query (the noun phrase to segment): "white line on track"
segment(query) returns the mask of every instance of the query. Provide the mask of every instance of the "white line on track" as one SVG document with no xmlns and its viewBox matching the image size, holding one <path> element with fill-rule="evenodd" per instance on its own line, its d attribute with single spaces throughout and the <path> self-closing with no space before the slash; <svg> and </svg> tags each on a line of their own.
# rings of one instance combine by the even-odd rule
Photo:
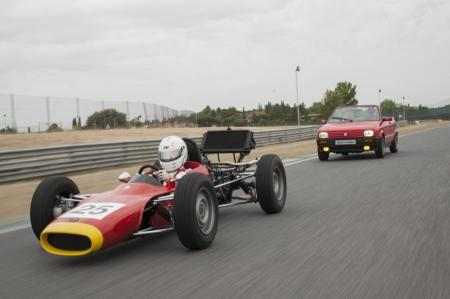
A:
<svg viewBox="0 0 450 299">
<path fill-rule="evenodd" d="M 16 224 L 8 226 L 2 229 L 0 229 L 0 234 L 3 234 L 16 231 L 19 230 L 30 228 L 30 224 L 28 223 L 25 223 L 21 224 Z"/>
<path fill-rule="evenodd" d="M 19 223 L 21 224 L 8 225 L 3 227 L 2 229 L 0 225 L 0 235 L 3 234 L 16 231 L 30 228 L 30 224 L 26 220 Z M 288 167 L 300 164 L 309 161 L 317 159 L 317 157 L 315 153 L 314 155 L 310 155 L 304 156 L 294 159 L 287 159 L 283 160 L 284 166 Z M 434 127 L 436 128 L 431 128 L 427 129 L 400 135 L 399 138 L 401 138 L 426 132 L 436 129 L 443 128 L 450 128 L 450 127 Z"/>
</svg>

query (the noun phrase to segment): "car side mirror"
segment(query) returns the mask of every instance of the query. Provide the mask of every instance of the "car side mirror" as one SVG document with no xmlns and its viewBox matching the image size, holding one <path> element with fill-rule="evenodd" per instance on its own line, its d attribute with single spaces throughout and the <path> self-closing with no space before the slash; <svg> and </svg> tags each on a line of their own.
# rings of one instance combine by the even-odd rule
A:
<svg viewBox="0 0 450 299">
<path fill-rule="evenodd" d="M 322 124 L 326 124 L 328 122 L 324 119 L 321 119 L 320 123 Z"/>
<path fill-rule="evenodd" d="M 382 119 L 383 123 L 385 121 L 389 121 L 389 122 L 393 120 L 393 118 L 391 117 L 383 117 Z"/>
<path fill-rule="evenodd" d="M 131 176 L 128 172 L 125 172 L 121 173 L 118 177 L 118 179 L 120 182 L 127 183 L 130 181 L 131 177 Z"/>
</svg>

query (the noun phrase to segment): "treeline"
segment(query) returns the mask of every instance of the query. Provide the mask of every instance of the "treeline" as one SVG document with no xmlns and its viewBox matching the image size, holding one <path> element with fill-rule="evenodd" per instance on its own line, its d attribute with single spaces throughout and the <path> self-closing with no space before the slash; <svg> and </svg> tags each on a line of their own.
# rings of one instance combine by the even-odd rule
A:
<svg viewBox="0 0 450 299">
<path fill-rule="evenodd" d="M 401 120 L 408 119 L 410 120 L 431 118 L 432 115 L 437 115 L 436 111 L 440 111 L 444 108 L 448 115 L 449 111 L 444 107 L 438 108 L 430 108 L 422 105 L 416 106 L 412 106 L 408 104 L 406 105 L 400 102 L 396 102 L 395 100 L 391 99 L 386 99 L 381 102 L 380 107 L 383 115 L 388 116 L 394 116 L 397 120 Z M 450 105 L 445 106 L 450 108 Z"/>
<path fill-rule="evenodd" d="M 286 103 L 282 101 L 278 103 L 269 102 L 263 105 L 258 105 L 257 109 L 248 110 L 242 109 L 242 110 L 232 107 L 226 109 L 220 108 L 213 109 L 208 106 L 206 107 L 196 115 L 196 121 L 198 125 L 207 127 L 212 126 L 272 126 L 293 125 L 297 125 L 297 106 Z M 334 90 L 327 90 L 320 102 L 313 103 L 311 107 L 305 107 L 302 103 L 299 107 L 300 117 L 301 124 L 311 124 L 320 122 L 320 120 L 328 117 L 337 106 L 357 104 L 356 93 L 356 86 L 349 82 L 339 82 Z"/>
</svg>

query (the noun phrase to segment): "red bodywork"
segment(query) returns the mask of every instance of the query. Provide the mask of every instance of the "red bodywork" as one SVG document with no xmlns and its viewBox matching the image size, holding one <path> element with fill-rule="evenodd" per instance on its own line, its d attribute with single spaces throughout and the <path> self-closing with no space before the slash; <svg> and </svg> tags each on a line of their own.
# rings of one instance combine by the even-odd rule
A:
<svg viewBox="0 0 450 299">
<path fill-rule="evenodd" d="M 69 222 L 83 223 L 91 225 L 97 228 L 103 236 L 102 249 L 112 246 L 131 237 L 133 233 L 137 231 L 143 226 L 150 226 L 156 229 L 168 227 L 171 223 L 162 215 L 157 210 L 147 221 L 147 223 L 143 223 L 143 218 L 144 210 L 149 204 L 153 200 L 161 196 L 170 194 L 175 191 L 176 186 L 176 182 L 169 182 L 162 186 L 151 185 L 146 183 L 123 183 L 111 191 L 89 195 L 88 199 L 83 200 L 81 204 L 108 202 L 125 204 L 119 209 L 111 213 L 101 220 L 85 218 L 67 218 L 62 215 L 53 221 L 52 224 L 60 222 L 68 223 Z M 197 162 L 187 161 L 184 166 L 186 169 L 209 176 L 209 170 L 203 165 Z M 163 205 L 166 207 L 171 207 L 175 204 L 174 200 L 160 202 L 158 205 Z"/>
<path fill-rule="evenodd" d="M 328 132 L 329 136 L 329 139 L 339 139 L 360 138 L 364 138 L 363 134 L 364 130 L 370 129 L 374 131 L 374 136 L 377 140 L 383 137 L 386 139 L 386 143 L 390 143 L 394 137 L 396 133 L 396 123 L 393 119 L 390 121 L 375 121 L 353 122 L 333 123 L 325 124 L 319 128 L 318 133 L 323 132 Z M 347 135 L 343 134 L 347 133 Z"/>
</svg>

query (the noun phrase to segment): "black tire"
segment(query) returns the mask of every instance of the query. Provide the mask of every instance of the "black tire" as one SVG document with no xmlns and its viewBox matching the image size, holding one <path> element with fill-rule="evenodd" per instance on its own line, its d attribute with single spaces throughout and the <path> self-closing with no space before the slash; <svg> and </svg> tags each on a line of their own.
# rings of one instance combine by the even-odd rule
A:
<svg viewBox="0 0 450 299">
<path fill-rule="evenodd" d="M 326 152 L 318 151 L 318 157 L 320 161 L 327 161 L 329 158 L 329 152 Z"/>
<path fill-rule="evenodd" d="M 389 148 L 391 153 L 397 153 L 398 151 L 398 134 L 396 134 L 392 142 L 391 143 Z"/>
<path fill-rule="evenodd" d="M 187 248 L 193 250 L 199 250 L 204 249 L 210 246 L 214 239 L 217 231 L 218 218 L 219 214 L 218 209 L 218 202 L 216 196 L 215 190 L 211 181 L 207 176 L 196 173 L 189 173 L 182 178 L 177 184 L 174 197 L 175 201 L 175 229 L 181 243 Z M 203 219 L 199 219 L 207 214 L 212 219 Z"/>
<path fill-rule="evenodd" d="M 382 138 L 378 141 L 377 146 L 375 152 L 376 159 L 377 158 L 383 158 L 385 153 L 385 140 L 386 139 Z"/>
<path fill-rule="evenodd" d="M 281 212 L 284 207 L 286 199 L 287 190 L 285 169 L 281 159 L 276 155 L 271 154 L 267 155 L 263 155 L 257 163 L 256 178 L 256 184 L 257 198 L 262 209 L 269 214 L 277 213 Z"/>
<path fill-rule="evenodd" d="M 32 229 L 37 238 L 39 239 L 41 233 L 50 222 L 54 220 L 53 210 L 58 201 L 56 196 L 63 196 L 68 197 L 72 194 L 79 194 L 79 190 L 76 184 L 69 178 L 62 176 L 54 176 L 43 179 L 35 191 L 32 198 L 30 210 L 30 220 Z"/>
</svg>

